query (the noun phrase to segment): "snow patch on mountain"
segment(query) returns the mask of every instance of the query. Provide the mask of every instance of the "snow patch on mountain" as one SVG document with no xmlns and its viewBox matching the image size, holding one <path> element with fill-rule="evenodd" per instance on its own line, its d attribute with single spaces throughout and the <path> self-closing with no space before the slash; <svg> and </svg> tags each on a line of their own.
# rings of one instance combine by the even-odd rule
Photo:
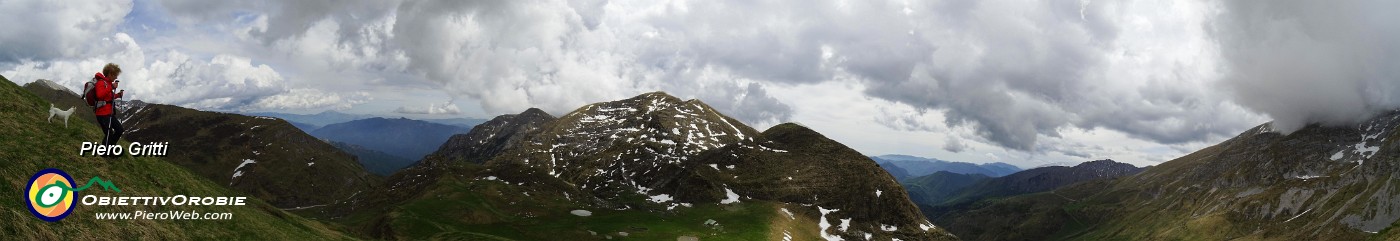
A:
<svg viewBox="0 0 1400 241">
<path fill-rule="evenodd" d="M 234 173 L 232 175 L 231 180 L 229 185 L 232 185 L 232 180 L 237 178 L 243 175 L 242 168 L 249 164 L 253 164 L 257 162 L 251 159 L 244 159 L 240 165 L 234 169 Z"/>
<path fill-rule="evenodd" d="M 1353 148 L 1353 153 L 1360 155 L 1364 159 L 1368 159 L 1376 153 L 1379 149 L 1378 145 L 1374 146 L 1366 145 L 1366 142 L 1362 142 L 1360 143 L 1356 143 Z"/>
<path fill-rule="evenodd" d="M 840 241 L 845 240 L 837 235 L 833 235 L 828 233 L 828 229 L 833 225 L 827 220 L 826 216 L 831 213 L 838 211 L 840 209 L 827 209 L 817 206 L 819 211 L 821 215 L 819 218 L 819 233 L 822 238 L 828 241 Z"/>
<path fill-rule="evenodd" d="M 569 212 L 573 215 L 583 217 L 587 217 L 592 215 L 592 212 L 587 210 L 573 210 Z"/>
<path fill-rule="evenodd" d="M 727 198 L 721 201 L 721 204 L 725 204 L 738 203 L 739 201 L 739 197 L 741 197 L 730 189 L 726 187 L 725 189 Z"/>
<path fill-rule="evenodd" d="M 1392 130 L 1391 126 L 1394 126 L 1394 122 L 1398 116 L 1385 119 L 1374 119 L 1362 125 L 1366 126 L 1361 135 L 1360 141 L 1352 145 L 1352 153 L 1361 157 L 1360 160 L 1364 161 L 1369 159 L 1377 153 L 1380 149 L 1380 145 L 1384 143 L 1386 139 L 1380 136 L 1388 136 Z"/>
<path fill-rule="evenodd" d="M 667 194 L 660 194 L 658 195 L 654 195 L 649 197 L 649 201 L 656 203 L 664 203 L 673 200 L 671 196 Z"/>
<path fill-rule="evenodd" d="M 847 232 L 847 229 L 848 231 L 852 219 L 850 218 L 844 218 L 846 219 L 841 219 L 841 223 L 839 226 L 839 230 L 843 232 Z"/>
<path fill-rule="evenodd" d="M 926 222 L 920 224 L 920 227 L 922 230 L 927 232 L 936 227 L 936 226 L 930 223 Z"/>
</svg>

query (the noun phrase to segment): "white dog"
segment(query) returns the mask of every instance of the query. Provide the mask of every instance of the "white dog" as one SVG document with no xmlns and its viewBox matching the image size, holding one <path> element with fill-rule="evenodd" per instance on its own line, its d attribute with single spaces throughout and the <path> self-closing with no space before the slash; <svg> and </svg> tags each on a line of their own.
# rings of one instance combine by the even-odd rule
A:
<svg viewBox="0 0 1400 241">
<path fill-rule="evenodd" d="M 61 110 L 55 107 L 51 103 L 51 107 L 49 110 L 49 114 L 48 122 L 56 115 L 60 117 L 64 120 L 65 128 L 68 126 L 68 121 L 69 117 L 74 113 L 75 107 L 71 107 L 67 110 Z"/>
</svg>

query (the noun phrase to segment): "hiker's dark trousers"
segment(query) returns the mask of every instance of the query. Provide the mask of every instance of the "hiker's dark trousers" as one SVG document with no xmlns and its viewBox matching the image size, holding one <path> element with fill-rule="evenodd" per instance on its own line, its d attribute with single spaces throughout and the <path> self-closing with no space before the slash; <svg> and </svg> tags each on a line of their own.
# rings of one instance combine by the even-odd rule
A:
<svg viewBox="0 0 1400 241">
<path fill-rule="evenodd" d="M 124 132 L 124 129 L 118 119 L 113 114 L 108 116 L 97 116 L 97 120 L 100 127 L 102 128 L 104 135 L 102 142 L 103 145 L 113 145 L 117 144 L 118 140 Z"/>
</svg>

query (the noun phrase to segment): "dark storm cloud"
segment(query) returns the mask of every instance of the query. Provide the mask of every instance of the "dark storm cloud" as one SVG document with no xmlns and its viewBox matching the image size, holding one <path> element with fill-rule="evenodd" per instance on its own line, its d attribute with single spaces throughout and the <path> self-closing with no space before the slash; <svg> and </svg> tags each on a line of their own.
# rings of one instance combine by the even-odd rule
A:
<svg viewBox="0 0 1400 241">
<path fill-rule="evenodd" d="M 871 81 L 870 95 L 920 107 L 946 110 L 949 125 L 971 124 L 979 134 L 1000 145 L 1029 151 L 1039 135 L 1058 136 L 1057 129 L 1072 124 L 1076 118 L 1073 104 L 1091 83 L 1083 74 L 1101 63 L 1105 43 L 1113 40 L 1117 31 L 1096 14 L 1081 19 L 1079 2 L 1032 2 L 1018 10 L 1000 11 L 995 2 L 936 4 L 925 10 L 930 11 L 936 24 L 948 28 L 950 32 L 924 34 L 923 44 L 932 46 L 921 48 L 935 50 L 922 53 L 933 57 L 931 61 L 919 62 L 918 68 L 893 68 L 866 75 Z M 932 28 L 918 31 L 938 31 Z"/>
<path fill-rule="evenodd" d="M 954 153 L 959 153 L 964 151 L 970 148 L 959 139 L 955 136 L 949 135 L 945 142 L 945 145 L 943 146 L 943 150 Z"/>
<path fill-rule="evenodd" d="M 112 36 L 111 32 L 132 7 L 131 1 L 17 1 L 0 1 L 0 22 L 6 23 L 5 30 L 0 31 L 0 63 L 13 63 L 27 60 L 38 61 L 45 61 L 62 58 L 84 57 L 93 54 L 106 54 L 114 50 L 95 48 L 93 43 Z"/>
<path fill-rule="evenodd" d="M 1204 82 L 1210 80 L 1208 64 L 1198 61 L 1212 57 L 1208 55 L 1173 56 L 1171 52 L 1208 53 L 1205 44 L 1174 42 L 1181 38 L 1189 39 L 1202 27 L 1172 21 L 1172 17 L 1189 16 L 1200 9 L 1148 6 L 1149 12 L 1165 12 L 1164 16 L 1141 15 L 1141 2 L 1095 3 L 1063 1 L 1038 1 L 1024 2 L 979 1 L 975 2 L 939 2 L 928 5 L 923 23 L 935 27 L 914 29 L 926 46 L 908 50 L 928 49 L 930 58 L 907 69 L 900 68 L 886 69 L 877 74 L 862 73 L 869 81 L 868 95 L 922 108 L 945 110 L 948 125 L 969 125 L 979 134 L 995 144 L 1014 149 L 1033 150 L 1040 136 L 1058 137 L 1061 128 L 1106 128 L 1126 133 L 1130 136 L 1165 143 L 1200 141 L 1213 136 L 1229 135 L 1251 124 L 1236 107 L 1221 100 Z M 1155 21 L 1146 26 L 1138 25 L 1144 19 Z M 1185 45 L 1178 50 L 1166 45 Z M 1155 59 L 1139 60 L 1145 55 Z"/>
<path fill-rule="evenodd" d="M 681 32 L 630 22 L 613 26 L 607 24 L 607 1 L 571 1 L 566 4 L 544 1 L 498 1 L 476 2 L 446 1 L 416 1 L 403 3 L 396 11 L 389 45 L 406 57 L 408 71 L 423 73 L 428 80 L 441 83 L 450 94 L 478 99 L 486 110 L 500 112 L 515 112 L 526 107 L 541 107 L 551 111 L 564 112 L 585 103 L 629 97 L 644 92 L 662 90 L 683 97 L 699 98 L 746 122 L 763 123 L 786 121 L 791 117 L 792 108 L 767 94 L 761 84 L 737 81 L 747 76 L 743 69 L 715 68 L 741 65 L 723 65 L 700 55 L 709 56 L 712 52 L 699 47 Z M 751 52 L 715 53 L 754 63 L 744 64 L 756 68 L 781 65 L 770 60 L 752 60 Z M 663 40 L 648 39 L 648 35 L 660 35 Z"/>
<path fill-rule="evenodd" d="M 647 52 L 664 57 L 677 57 L 672 54 L 681 49 L 679 57 L 694 58 L 700 64 L 723 67 L 734 71 L 746 77 L 768 81 L 795 83 L 811 83 L 830 80 L 834 71 L 841 70 L 878 78 L 903 78 L 915 64 L 926 60 L 933 46 L 910 32 L 919 26 L 901 11 L 904 5 L 890 1 L 873 1 L 853 2 L 843 5 L 836 2 L 780 1 L 751 2 L 747 1 L 720 1 L 688 4 L 686 10 L 678 10 L 644 19 L 667 39 L 680 39 L 680 45 L 659 45 Z"/>
<path fill-rule="evenodd" d="M 792 111 L 791 107 L 768 95 L 767 91 L 760 85 L 756 83 L 751 83 L 744 87 L 728 87 L 736 90 L 720 91 L 716 93 L 740 93 L 735 96 L 715 96 L 718 98 L 700 98 L 713 106 L 722 110 L 731 110 L 724 113 L 726 113 L 734 117 L 752 124 L 765 123 L 774 124 L 791 119 L 791 115 Z"/>
<path fill-rule="evenodd" d="M 178 20 L 195 25 L 211 22 L 222 22 L 239 15 L 265 14 L 268 18 L 267 28 L 253 34 L 268 43 L 276 40 L 305 34 L 312 25 L 329 17 L 345 23 L 341 33 L 348 35 L 356 33 L 355 29 L 374 19 L 380 18 L 399 5 L 400 1 L 362 0 L 314 0 L 292 1 L 203 1 L 181 0 L 158 0 L 162 6 Z M 345 40 L 353 40 L 347 36 Z"/>
<path fill-rule="evenodd" d="M 1350 124 L 1368 118 L 1378 111 L 1392 110 L 1400 106 L 1400 17 L 1394 13 L 1400 6 L 1397 1 L 1288 1 L 1244 2 L 1228 1 L 1215 27 L 1215 33 L 1221 44 L 1223 55 L 1229 66 L 1229 72 L 1223 83 L 1233 93 L 1237 102 L 1251 109 L 1265 113 L 1274 119 L 1275 128 L 1287 133 L 1311 123 L 1334 125 Z"/>
</svg>

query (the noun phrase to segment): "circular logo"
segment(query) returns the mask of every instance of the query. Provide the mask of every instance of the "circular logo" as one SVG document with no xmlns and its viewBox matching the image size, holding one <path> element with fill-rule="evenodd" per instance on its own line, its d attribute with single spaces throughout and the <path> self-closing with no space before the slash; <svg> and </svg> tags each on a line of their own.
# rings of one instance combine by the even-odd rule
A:
<svg viewBox="0 0 1400 241">
<path fill-rule="evenodd" d="M 72 212 L 77 194 L 74 190 L 74 182 L 70 175 L 58 169 L 50 168 L 39 171 L 33 175 L 25 191 L 27 207 L 33 215 L 44 221 L 53 222 L 63 219 Z"/>
</svg>

